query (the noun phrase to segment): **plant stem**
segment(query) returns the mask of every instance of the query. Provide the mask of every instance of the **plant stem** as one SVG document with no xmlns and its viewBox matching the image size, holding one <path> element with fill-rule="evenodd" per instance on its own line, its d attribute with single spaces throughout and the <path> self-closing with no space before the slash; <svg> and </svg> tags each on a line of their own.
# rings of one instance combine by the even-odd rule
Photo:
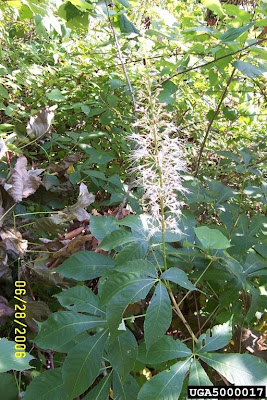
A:
<svg viewBox="0 0 267 400">
<path fill-rule="evenodd" d="M 172 291 L 169 292 L 172 302 L 173 302 L 174 310 L 179 317 L 180 318 L 187 329 L 192 338 L 195 343 L 197 343 L 197 338 L 192 330 L 190 326 L 183 315 L 180 309 L 172 292 Z"/>
<path fill-rule="evenodd" d="M 202 143 L 200 150 L 196 168 L 195 175 L 196 176 L 197 176 L 199 169 L 201 159 L 202 155 L 206 142 L 208 136 L 211 129 L 213 123 L 218 114 L 222 103 L 225 96 L 227 92 L 227 90 L 232 80 L 235 70 L 235 68 L 234 68 L 227 82 L 224 90 L 222 94 L 219 102 L 210 121 L 208 125 L 207 130 Z"/>
</svg>

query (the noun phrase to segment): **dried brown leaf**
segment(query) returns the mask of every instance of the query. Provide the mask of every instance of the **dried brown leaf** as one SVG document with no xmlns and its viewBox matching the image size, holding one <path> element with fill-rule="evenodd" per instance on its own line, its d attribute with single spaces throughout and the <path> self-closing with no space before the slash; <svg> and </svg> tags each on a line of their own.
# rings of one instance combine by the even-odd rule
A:
<svg viewBox="0 0 267 400">
<path fill-rule="evenodd" d="M 89 219 L 90 219 L 90 217 L 89 213 L 85 210 L 90 204 L 94 202 L 95 198 L 94 194 L 89 193 L 87 187 L 84 183 L 80 183 L 79 195 L 77 201 L 74 205 L 70 206 L 64 208 L 63 212 L 73 219 L 78 219 L 79 221 L 83 221 Z"/>
<path fill-rule="evenodd" d="M 35 192 L 38 188 L 41 183 L 41 179 L 38 175 L 45 170 L 41 169 L 27 170 L 27 161 L 26 157 L 22 155 L 18 159 L 12 171 L 11 176 L 7 183 L 6 187 L 9 187 L 6 189 L 15 202 L 20 202 L 24 198 L 26 198 Z"/>
<path fill-rule="evenodd" d="M 0 317 L 7 316 L 9 316 L 13 314 L 14 313 L 14 309 L 10 307 L 6 298 L 2 296 L 0 296 Z"/>
<path fill-rule="evenodd" d="M 82 153 L 80 152 L 76 152 L 65 157 L 62 161 L 55 165 L 50 167 L 50 171 L 53 172 L 59 172 L 67 170 L 70 166 L 74 164 L 81 159 L 82 155 Z"/>
</svg>

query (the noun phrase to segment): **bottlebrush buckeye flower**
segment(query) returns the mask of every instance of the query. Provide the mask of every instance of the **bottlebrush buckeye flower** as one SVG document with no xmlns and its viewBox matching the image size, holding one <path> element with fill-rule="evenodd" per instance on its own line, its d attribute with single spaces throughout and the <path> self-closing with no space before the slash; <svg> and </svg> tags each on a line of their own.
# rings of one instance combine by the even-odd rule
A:
<svg viewBox="0 0 267 400">
<path fill-rule="evenodd" d="M 155 229 L 163 232 L 167 229 L 180 234 L 181 232 L 177 225 L 181 212 L 182 202 L 178 200 L 177 193 L 185 193 L 188 191 L 183 187 L 181 173 L 186 171 L 186 163 L 184 157 L 184 148 L 182 143 L 174 134 L 178 132 L 176 126 L 172 123 L 170 114 L 163 109 L 164 104 L 159 103 L 156 95 L 152 97 L 150 93 L 149 98 L 145 97 L 139 102 L 143 105 L 138 108 L 138 120 L 134 125 L 139 129 L 129 135 L 129 139 L 133 141 L 135 145 L 131 153 L 132 169 L 135 173 L 137 178 L 135 183 L 142 186 L 144 191 L 143 197 L 152 216 L 157 222 L 160 228 Z"/>
</svg>

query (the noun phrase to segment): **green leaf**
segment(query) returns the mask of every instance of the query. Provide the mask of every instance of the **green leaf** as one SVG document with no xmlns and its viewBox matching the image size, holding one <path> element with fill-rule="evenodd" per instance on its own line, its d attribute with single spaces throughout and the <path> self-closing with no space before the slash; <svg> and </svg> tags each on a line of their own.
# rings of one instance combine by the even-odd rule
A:
<svg viewBox="0 0 267 400">
<path fill-rule="evenodd" d="M 25 400 L 35 400 L 33 399 L 48 400 L 55 399 L 60 400 L 64 400 L 68 399 L 67 391 L 63 382 L 62 375 L 62 368 L 57 368 L 55 369 L 47 370 L 41 373 L 36 377 L 33 380 L 28 387 L 23 398 Z"/>
<path fill-rule="evenodd" d="M 64 97 L 59 89 L 54 89 L 52 90 L 48 93 L 46 93 L 46 97 L 51 100 L 54 101 L 59 102 L 64 101 L 66 100 L 65 95 Z"/>
<path fill-rule="evenodd" d="M 266 74 L 266 73 L 265 69 L 262 69 L 254 65 L 247 62 L 241 61 L 242 60 L 238 60 L 233 63 L 233 65 L 234 67 L 239 70 L 242 74 L 247 76 L 253 79 L 259 76 Z"/>
<path fill-rule="evenodd" d="M 171 267 L 166 271 L 161 274 L 161 279 L 164 279 L 169 280 L 188 290 L 196 290 L 196 288 L 190 281 L 187 276 L 185 272 L 180 269 L 173 267 Z"/>
<path fill-rule="evenodd" d="M 194 357 L 190 370 L 189 380 L 188 384 L 194 386 L 213 386 L 213 385 L 209 378 L 204 369 L 199 362 Z"/>
<path fill-rule="evenodd" d="M 107 400 L 109 394 L 111 383 L 111 374 L 106 375 L 108 376 L 103 377 L 99 383 L 85 396 L 83 400 Z"/>
<path fill-rule="evenodd" d="M 238 261 L 233 258 L 229 257 L 223 259 L 223 263 L 229 272 L 236 278 L 238 287 L 241 289 L 246 289 L 247 284 L 246 277 L 246 276 L 243 269 L 241 265 Z"/>
<path fill-rule="evenodd" d="M 177 91 L 177 87 L 173 82 L 169 81 L 162 85 L 162 89 L 163 89 L 160 93 L 158 97 L 160 103 L 162 103 L 171 104 L 175 102 L 175 98 L 173 96 L 176 92 Z"/>
<path fill-rule="evenodd" d="M 138 395 L 138 400 L 161 400 L 165 399 L 172 400 L 177 400 L 181 392 L 185 376 L 190 366 L 190 359 L 186 359 L 185 361 L 180 361 L 172 366 L 170 368 L 168 371 L 164 371 L 159 373 L 144 384 L 140 391 Z"/>
<path fill-rule="evenodd" d="M 138 361 L 139 361 L 145 364 L 155 364 L 165 362 L 177 358 L 181 358 L 188 357 L 192 354 L 190 349 L 182 342 L 178 339 L 174 340 L 171 336 L 164 335 L 160 340 L 155 343 L 147 350 L 144 343 L 139 346 L 138 353 Z"/>
<path fill-rule="evenodd" d="M 58 267 L 55 271 L 64 276 L 78 281 L 85 280 L 90 280 L 98 277 L 103 275 L 106 269 L 111 270 L 115 263 L 113 259 L 104 255 L 97 253 L 89 251 L 82 251 L 72 255 Z"/>
<path fill-rule="evenodd" d="M 251 355 L 245 354 L 229 354 L 209 353 L 199 355 L 201 360 L 217 371 L 227 379 L 231 384 L 240 385 L 267 385 L 267 366 L 266 362 L 262 359 Z"/>
<path fill-rule="evenodd" d="M 75 346 L 68 354 L 64 361 L 62 368 L 62 375 L 68 394 L 72 399 L 78 396 L 86 390 L 94 381 L 99 374 L 100 370 L 103 351 L 108 335 L 108 331 L 104 330 L 93 336 L 90 336 L 89 338 Z"/>
<path fill-rule="evenodd" d="M 108 303 L 106 314 L 112 337 L 116 337 L 121 332 L 118 332 L 118 327 L 121 321 L 123 313 L 129 303 L 133 303 L 142 299 L 145 298 L 148 292 L 154 284 L 155 279 L 144 277 L 139 274 L 130 273 L 128 274 L 117 273 L 108 278 L 103 287 L 101 300 L 100 301 L 100 305 Z"/>
<path fill-rule="evenodd" d="M 110 216 L 92 216 L 94 215 L 90 216 L 90 230 L 94 237 L 95 237 L 100 241 L 104 239 L 104 237 L 108 235 L 114 231 L 119 229 L 119 227 L 115 218 Z"/>
<path fill-rule="evenodd" d="M 113 377 L 113 400 L 136 400 L 139 391 L 139 387 L 135 379 L 130 375 L 128 375 L 125 381 L 126 382 L 123 382 L 119 375 L 114 370 Z"/>
<path fill-rule="evenodd" d="M 227 107 L 224 107 L 223 109 L 223 113 L 226 118 L 231 121 L 235 121 L 238 117 L 238 113 L 236 109 Z"/>
<path fill-rule="evenodd" d="M 81 312 L 85 312 L 91 314 L 97 315 L 101 315 L 106 314 L 98 307 L 99 299 L 87 286 L 76 286 L 69 289 L 53 296 L 57 298 L 61 305 L 71 311 Z"/>
<path fill-rule="evenodd" d="M 118 271 L 125 273 L 132 273 L 130 272 L 138 273 L 142 275 L 150 276 L 156 278 L 157 278 L 157 272 L 155 266 L 149 261 L 141 259 L 137 259 L 133 261 L 128 261 L 120 265 L 115 267 L 115 270 Z"/>
<path fill-rule="evenodd" d="M 129 0 L 118 0 L 120 4 L 121 3 L 124 7 L 128 7 L 126 8 L 131 7 L 131 4 L 127 1 Z"/>
<path fill-rule="evenodd" d="M 172 310 L 170 298 L 167 290 L 165 286 L 161 281 L 157 285 L 146 312 L 146 315 L 144 325 L 144 331 L 145 341 L 147 349 L 148 349 L 164 335 L 169 327 L 171 322 L 172 316 Z"/>
<path fill-rule="evenodd" d="M 223 9 L 219 0 L 203 0 L 202 2 L 205 7 L 212 11 L 220 17 L 224 17 L 225 13 L 224 13 Z"/>
<path fill-rule="evenodd" d="M 223 9 L 225 10 L 228 15 L 235 16 L 239 18 L 240 18 L 241 21 L 247 23 L 249 22 L 251 18 L 251 14 L 243 10 L 237 6 L 233 4 L 222 4 Z"/>
<path fill-rule="evenodd" d="M 255 23 L 253 22 L 245 26 L 238 28 L 231 28 L 221 35 L 221 39 L 223 42 L 232 41 L 239 37 L 240 35 L 250 29 Z"/>
<path fill-rule="evenodd" d="M 121 14 L 120 19 L 120 29 L 122 33 L 131 34 L 131 33 L 138 34 L 139 34 L 139 32 L 137 28 L 130 22 L 124 14 Z"/>
<path fill-rule="evenodd" d="M 106 251 L 108 251 L 116 248 L 117 247 L 130 242 L 136 241 L 136 237 L 130 232 L 120 229 L 122 230 L 116 230 L 110 233 L 109 235 L 105 236 L 101 243 L 99 247 L 100 248 Z"/>
<path fill-rule="evenodd" d="M 10 341 L 5 338 L 1 338 L 0 341 L 0 373 L 5 372 L 12 370 L 21 371 L 33 368 L 33 367 L 29 365 L 29 362 L 35 358 L 27 353 L 25 358 L 22 357 L 20 358 L 15 357 L 15 352 L 19 351 L 15 349 L 16 342 Z"/>
<path fill-rule="evenodd" d="M 230 342 L 232 335 L 232 320 L 230 320 L 225 323 L 221 325 L 214 326 L 211 330 L 209 329 L 206 333 L 201 335 L 198 340 L 198 343 L 195 351 L 199 354 L 203 353 L 217 350 L 222 348 L 226 346 Z"/>
<path fill-rule="evenodd" d="M 207 227 L 199 227 L 194 229 L 197 237 L 201 243 L 202 247 L 206 249 L 225 249 L 230 247 L 231 246 L 229 241 L 228 240 L 220 231 L 215 229 L 211 229 Z"/>
<path fill-rule="evenodd" d="M 6 89 L 1 85 L 0 86 L 0 96 L 2 96 L 4 98 L 8 99 L 9 97 L 9 95 Z"/>
<path fill-rule="evenodd" d="M 76 312 L 64 311 L 60 311 L 50 315 L 48 319 L 44 322 L 40 324 L 41 328 L 34 341 L 38 346 L 44 349 L 49 349 L 61 352 L 61 347 L 67 343 L 77 335 L 82 332 L 86 330 L 94 328 L 98 326 L 105 326 L 106 321 L 96 317 L 92 316 L 87 316 Z"/>
<path fill-rule="evenodd" d="M 9 373 L 1 373 L 0 376 L 0 392 L 1 393 L 5 395 L 2 398 L 0 394 L 0 399 L 5 400 L 17 400 L 18 398 L 19 392 L 18 394 L 18 389 L 14 376 Z"/>
<path fill-rule="evenodd" d="M 116 266 L 122 264 L 127 263 L 125 262 L 132 261 L 138 259 L 144 259 L 146 256 L 148 251 L 149 245 L 147 241 L 139 240 L 138 241 L 130 243 L 127 245 L 116 255 L 115 260 Z"/>
<path fill-rule="evenodd" d="M 135 338 L 132 332 L 128 328 L 125 333 L 116 338 L 114 341 L 110 342 L 107 348 L 107 356 L 111 364 L 113 369 L 117 372 L 123 382 L 129 373 L 134 367 L 137 355 L 138 350 L 138 346 Z"/>
</svg>

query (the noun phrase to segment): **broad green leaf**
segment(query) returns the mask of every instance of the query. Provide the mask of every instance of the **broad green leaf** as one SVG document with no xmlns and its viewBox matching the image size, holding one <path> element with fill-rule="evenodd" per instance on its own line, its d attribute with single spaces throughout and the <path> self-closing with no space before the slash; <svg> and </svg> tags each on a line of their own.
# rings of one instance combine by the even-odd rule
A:
<svg viewBox="0 0 267 400">
<path fill-rule="evenodd" d="M 129 0 L 118 0 L 120 4 L 121 3 L 124 7 L 128 7 L 126 8 L 131 7 L 131 4 L 127 1 Z"/>
<path fill-rule="evenodd" d="M 108 278 L 104 284 L 101 294 L 100 302 L 100 306 L 107 304 L 111 299 L 125 289 L 134 284 L 142 286 L 142 282 L 144 282 L 148 279 L 146 277 L 142 276 L 138 273 L 133 272 L 131 273 L 124 274 L 120 273 L 115 273 L 108 277 Z M 155 282 L 155 280 L 152 281 Z"/>
<path fill-rule="evenodd" d="M 140 274 L 157 278 L 157 272 L 155 266 L 149 261 L 141 259 L 137 259 L 133 261 L 126 261 L 122 264 L 118 266 L 115 266 L 115 270 L 118 271 L 125 273 L 132 273 L 130 272 L 138 273 Z"/>
<path fill-rule="evenodd" d="M 115 230 L 108 235 L 104 237 L 99 247 L 100 248 L 106 251 L 109 251 L 116 248 L 117 247 L 130 242 L 136 241 L 136 238 L 131 232 L 127 231 L 120 229 L 122 230 Z"/>
<path fill-rule="evenodd" d="M 140 34 L 139 33 L 138 29 L 134 26 L 132 22 L 130 22 L 124 14 L 121 14 L 120 19 L 120 29 L 122 33 L 131 34 L 131 33 L 138 34 Z"/>
<path fill-rule="evenodd" d="M 53 89 L 51 92 L 47 93 L 46 94 L 47 98 L 51 100 L 59 102 L 64 101 L 66 100 L 65 95 L 64 97 L 59 89 Z"/>
<path fill-rule="evenodd" d="M 210 331 L 210 329 L 204 334 L 199 337 L 197 346 L 196 351 L 199 354 L 203 353 L 217 350 L 222 348 L 226 346 L 230 342 L 232 335 L 232 319 L 223 324 L 214 326 Z"/>
<path fill-rule="evenodd" d="M 90 216 L 90 230 L 93 236 L 97 238 L 99 241 L 103 240 L 105 236 L 109 235 L 112 232 L 119 229 L 119 227 L 115 218 L 110 216 L 92 216 L 94 215 Z"/>
<path fill-rule="evenodd" d="M 177 91 L 177 87 L 173 82 L 169 81 L 162 85 L 162 89 L 163 89 L 160 93 L 158 98 L 160 103 L 164 103 L 171 104 L 175 102 L 175 97 L 173 96 L 176 92 Z"/>
<path fill-rule="evenodd" d="M 3 400 L 17 400 L 19 395 L 17 386 L 14 375 L 9 373 L 1 373 L 0 376 L 0 397 L 1 399 L 1 394 L 4 394 Z"/>
<path fill-rule="evenodd" d="M 173 267 L 171 267 L 166 271 L 161 274 L 161 279 L 169 280 L 188 290 L 196 290 L 196 288 L 191 282 L 188 278 L 185 272 L 180 269 Z"/>
<path fill-rule="evenodd" d="M 109 394 L 111 383 L 111 374 L 106 375 L 108 376 L 103 377 L 99 383 L 85 396 L 83 400 L 107 400 Z"/>
<path fill-rule="evenodd" d="M 223 264 L 232 275 L 236 278 L 238 287 L 241 289 L 246 289 L 247 283 L 246 276 L 243 269 L 241 265 L 238 261 L 233 258 L 231 258 L 228 256 L 228 257 L 223 259 Z"/>
<path fill-rule="evenodd" d="M 251 14 L 250 14 L 237 6 L 233 4 L 222 4 L 223 9 L 225 10 L 228 15 L 239 17 L 241 21 L 247 23 L 249 22 L 251 18 Z"/>
<path fill-rule="evenodd" d="M 4 98 L 8 99 L 9 97 L 9 95 L 6 89 L 1 85 L 0 86 L 0 96 L 2 96 Z"/>
<path fill-rule="evenodd" d="M 138 400 L 161 400 L 165 399 L 172 400 L 178 400 L 181 392 L 185 376 L 190 366 L 190 359 L 186 359 L 185 361 L 181 361 L 171 366 L 169 370 L 161 372 L 156 375 L 146 382 L 141 389 L 138 395 Z"/>
<path fill-rule="evenodd" d="M 79 281 L 86 280 L 90 280 L 98 277 L 103 275 L 106 269 L 112 269 L 115 263 L 113 259 L 104 255 L 95 252 L 87 251 L 82 251 L 72 255 L 58 267 L 57 266 L 56 272 L 66 277 Z"/>
<path fill-rule="evenodd" d="M 41 373 L 36 377 L 32 381 L 28 387 L 23 398 L 25 400 L 35 400 L 33 399 L 48 400 L 56 399 L 59 400 L 64 400 L 68 399 L 68 395 L 62 378 L 62 368 L 57 368 L 55 369 L 47 370 Z"/>
<path fill-rule="evenodd" d="M 225 13 L 224 12 L 221 4 L 219 0 L 203 0 L 202 2 L 204 6 L 212 11 L 220 17 L 224 17 Z"/>
<path fill-rule="evenodd" d="M 113 338 L 119 335 L 118 327 L 121 322 L 123 314 L 128 304 L 130 304 L 145 298 L 155 281 L 155 279 L 145 277 L 132 273 L 126 274 L 118 273 L 110 277 L 105 283 L 103 287 L 102 294 L 101 303 L 108 303 L 107 308 L 106 315 L 111 335 Z"/>
<path fill-rule="evenodd" d="M 229 354 L 209 353 L 199 355 L 201 360 L 217 371 L 227 379 L 231 384 L 240 385 L 267 385 L 267 366 L 266 362 L 262 359 L 248 354 Z"/>
<path fill-rule="evenodd" d="M 250 63 L 242 61 L 243 60 L 238 60 L 233 63 L 233 65 L 234 67 L 239 70 L 242 74 L 252 78 L 252 79 L 262 75 L 266 75 L 266 73 L 265 69 L 261 69 L 261 68 L 254 65 Z"/>
<path fill-rule="evenodd" d="M 147 241 L 142 240 L 138 240 L 127 245 L 116 255 L 115 260 L 116 266 L 122 264 L 126 262 L 131 261 L 138 259 L 144 259 L 146 256 L 148 251 L 149 245 Z"/>
<path fill-rule="evenodd" d="M 105 324 L 107 322 L 97 317 L 84 315 L 76 312 L 64 311 L 60 311 L 50 315 L 48 319 L 44 322 L 40 324 L 41 328 L 34 341 L 38 346 L 44 349 L 49 349 L 61 352 L 61 347 L 75 337 L 75 336 L 84 331 L 90 329 L 100 326 L 103 327 Z"/>
<path fill-rule="evenodd" d="M 190 370 L 189 380 L 188 384 L 191 386 L 213 386 L 213 385 L 209 378 L 204 369 L 199 362 L 194 357 Z"/>
<path fill-rule="evenodd" d="M 201 243 L 202 247 L 206 249 L 225 249 L 231 246 L 229 241 L 228 240 L 220 231 L 215 229 L 211 229 L 207 227 L 199 227 L 194 229 L 197 237 Z"/>
<path fill-rule="evenodd" d="M 123 382 L 119 375 L 114 370 L 113 377 L 113 400 L 136 400 L 139 390 L 139 386 L 133 376 L 129 374 L 126 378 L 127 379 Z"/>
<path fill-rule="evenodd" d="M 101 365 L 102 356 L 107 339 L 108 333 L 105 329 L 95 335 L 90 337 L 73 348 L 68 354 L 63 363 L 62 370 L 62 375 L 69 396 L 72 399 L 78 396 L 86 390 L 94 381 L 99 374 Z"/>
<path fill-rule="evenodd" d="M 15 349 L 15 342 L 7 340 L 6 338 L 1 338 L 0 341 L 0 373 L 9 371 L 10 370 L 21 371 L 33 368 L 29 363 L 30 361 L 34 359 L 35 358 L 28 353 L 27 352 L 25 358 L 22 357 L 20 358 L 15 357 L 15 352 L 19 351 Z"/>
<path fill-rule="evenodd" d="M 231 28 L 221 35 L 221 39 L 223 42 L 232 41 L 239 37 L 240 35 L 250 29 L 255 23 L 254 22 L 239 28 Z"/>
<path fill-rule="evenodd" d="M 146 315 L 144 325 L 144 334 L 146 346 L 148 350 L 151 346 L 161 338 L 166 332 L 170 325 L 172 317 L 172 310 L 170 298 L 167 290 L 165 286 L 161 281 L 157 285 L 146 312 Z"/>
<path fill-rule="evenodd" d="M 127 328 L 126 332 L 116 338 L 114 341 L 110 342 L 107 348 L 107 356 L 111 364 L 113 369 L 117 372 L 123 382 L 126 377 L 133 368 L 135 364 L 136 359 L 138 350 L 138 346 L 135 338 L 132 332 Z"/>
<path fill-rule="evenodd" d="M 155 364 L 168 361 L 177 358 L 181 358 L 188 357 L 192 354 L 190 349 L 182 342 L 178 339 L 174 340 L 171 336 L 164 335 L 159 341 L 155 343 L 147 350 L 144 343 L 139 346 L 138 351 L 138 361 L 139 361 L 145 364 Z"/>
<path fill-rule="evenodd" d="M 98 307 L 99 299 L 87 286 L 76 286 L 69 289 L 58 294 L 54 295 L 58 300 L 62 306 L 71 311 L 84 312 L 91 314 L 97 315 L 101 315 L 106 314 Z"/>
</svg>

